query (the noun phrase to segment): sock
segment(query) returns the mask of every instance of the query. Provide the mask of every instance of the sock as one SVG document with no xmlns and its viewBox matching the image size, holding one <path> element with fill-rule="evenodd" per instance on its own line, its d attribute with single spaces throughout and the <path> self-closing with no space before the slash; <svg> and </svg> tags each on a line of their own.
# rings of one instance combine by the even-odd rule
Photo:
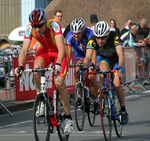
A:
<svg viewBox="0 0 150 141">
<path fill-rule="evenodd" d="M 121 111 L 125 111 L 126 110 L 125 106 L 121 106 Z"/>
<path fill-rule="evenodd" d="M 64 118 L 71 119 L 72 121 L 72 119 L 71 115 L 65 115 L 64 113 Z"/>
</svg>

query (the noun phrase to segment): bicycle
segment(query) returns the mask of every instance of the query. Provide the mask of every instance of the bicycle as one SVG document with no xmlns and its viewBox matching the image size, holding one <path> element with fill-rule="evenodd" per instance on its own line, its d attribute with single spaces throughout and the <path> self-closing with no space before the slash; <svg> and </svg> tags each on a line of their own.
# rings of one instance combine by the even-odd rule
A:
<svg viewBox="0 0 150 141">
<path fill-rule="evenodd" d="M 75 112 L 75 119 L 77 127 L 79 131 L 82 131 L 84 127 L 85 117 L 86 112 L 88 116 L 88 120 L 91 127 L 93 127 L 95 122 L 95 114 L 96 116 L 95 112 L 96 108 L 94 103 L 93 96 L 92 92 L 89 89 L 89 85 L 88 78 L 84 79 L 86 80 L 84 82 L 83 73 L 83 69 L 82 71 L 83 64 L 79 63 L 81 64 L 73 64 L 68 66 L 76 67 L 80 67 L 79 78 L 80 79 L 77 79 L 76 87 L 75 92 L 74 104 Z"/>
<path fill-rule="evenodd" d="M 24 70 L 24 73 L 31 72 L 40 72 L 42 73 L 41 78 L 41 88 L 40 92 L 36 95 L 36 97 L 34 101 L 33 112 L 33 127 L 35 139 L 37 141 L 49 141 L 50 137 L 50 134 L 54 133 L 54 127 L 56 127 L 58 132 L 58 135 L 61 141 L 68 141 L 69 137 L 69 135 L 67 135 L 64 133 L 63 126 L 64 117 L 62 113 L 63 113 L 62 107 L 60 103 L 58 102 L 60 101 L 59 96 L 59 92 L 56 90 L 53 91 L 53 96 L 49 97 L 47 94 L 46 89 L 46 83 L 49 81 L 45 74 L 46 71 L 50 71 L 53 72 L 53 77 L 51 81 L 54 83 L 54 76 L 57 81 L 59 81 L 58 77 L 54 75 L 55 70 L 55 66 L 53 65 L 52 64 L 51 68 L 46 68 L 42 69 L 36 68 L 38 69 L 28 69 Z M 44 110 L 44 112 L 41 111 Z M 40 114 L 43 113 L 42 115 Z"/>
<path fill-rule="evenodd" d="M 111 141 L 112 129 L 112 121 L 114 122 L 115 132 L 116 130 L 116 135 L 119 137 L 121 137 L 122 133 L 122 130 L 123 126 L 121 122 L 121 113 L 118 111 L 120 110 L 119 101 L 118 101 L 116 92 L 115 87 L 114 88 L 112 77 L 113 79 L 113 73 L 117 72 L 117 70 L 103 71 L 96 70 L 98 71 L 94 72 L 89 72 L 89 74 L 103 74 L 104 76 L 103 83 L 105 83 L 101 86 L 100 101 L 100 109 L 101 125 L 105 141 Z M 111 77 L 109 78 L 108 74 L 110 74 Z"/>
</svg>

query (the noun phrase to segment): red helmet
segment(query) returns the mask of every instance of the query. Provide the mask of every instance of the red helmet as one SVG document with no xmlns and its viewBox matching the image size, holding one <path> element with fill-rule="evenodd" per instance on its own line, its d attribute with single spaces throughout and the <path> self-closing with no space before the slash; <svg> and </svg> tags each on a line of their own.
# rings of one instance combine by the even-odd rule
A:
<svg viewBox="0 0 150 141">
<path fill-rule="evenodd" d="M 29 18 L 29 20 L 32 25 L 37 25 L 45 23 L 47 19 L 47 15 L 44 9 L 42 8 L 36 8 L 30 13 Z"/>
</svg>

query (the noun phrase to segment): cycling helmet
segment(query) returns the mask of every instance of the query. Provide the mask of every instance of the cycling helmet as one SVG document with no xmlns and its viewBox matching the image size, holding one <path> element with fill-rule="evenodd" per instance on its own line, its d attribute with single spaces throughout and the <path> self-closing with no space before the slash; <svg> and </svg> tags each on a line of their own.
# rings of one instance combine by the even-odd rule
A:
<svg viewBox="0 0 150 141">
<path fill-rule="evenodd" d="M 70 28 L 73 33 L 78 33 L 82 32 L 85 28 L 85 23 L 84 19 L 83 19 L 79 17 L 80 18 L 77 18 L 71 22 L 73 23 L 70 24 Z"/>
<path fill-rule="evenodd" d="M 97 37 L 103 37 L 108 35 L 110 31 L 110 28 L 107 22 L 103 21 L 99 21 L 101 22 L 96 23 L 93 30 L 93 35 Z"/>
<path fill-rule="evenodd" d="M 42 8 L 36 8 L 30 13 L 29 18 L 29 20 L 32 25 L 37 25 L 45 23 L 47 19 L 47 16 L 45 10 Z"/>
</svg>

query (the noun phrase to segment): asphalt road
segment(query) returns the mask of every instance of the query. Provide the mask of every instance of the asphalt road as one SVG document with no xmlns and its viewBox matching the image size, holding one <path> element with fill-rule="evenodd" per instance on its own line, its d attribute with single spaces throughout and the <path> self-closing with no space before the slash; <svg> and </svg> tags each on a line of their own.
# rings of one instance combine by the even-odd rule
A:
<svg viewBox="0 0 150 141">
<path fill-rule="evenodd" d="M 126 96 L 126 101 L 127 109 L 129 116 L 130 120 L 128 124 L 123 127 L 123 135 L 120 139 L 116 136 L 114 128 L 113 127 L 112 141 L 127 141 L 125 140 L 134 141 L 150 141 L 150 90 L 132 95 L 130 95 Z M 14 117 L 10 117 L 8 114 L 2 115 L 0 115 L 0 141 L 34 141 L 33 129 L 32 124 L 32 109 L 22 111 L 18 112 L 13 112 Z M 86 116 L 86 121 L 84 131 L 80 132 L 78 131 L 74 121 L 74 130 L 72 134 L 70 136 L 70 141 L 104 141 L 104 140 L 100 123 L 100 116 L 96 116 L 96 126 L 94 127 L 90 127 L 88 123 L 87 117 Z M 51 135 L 51 141 L 59 141 L 59 139 L 57 133 L 55 133 Z M 73 113 L 71 114 L 74 115 Z M 73 108 L 72 111 L 73 112 Z"/>
</svg>

